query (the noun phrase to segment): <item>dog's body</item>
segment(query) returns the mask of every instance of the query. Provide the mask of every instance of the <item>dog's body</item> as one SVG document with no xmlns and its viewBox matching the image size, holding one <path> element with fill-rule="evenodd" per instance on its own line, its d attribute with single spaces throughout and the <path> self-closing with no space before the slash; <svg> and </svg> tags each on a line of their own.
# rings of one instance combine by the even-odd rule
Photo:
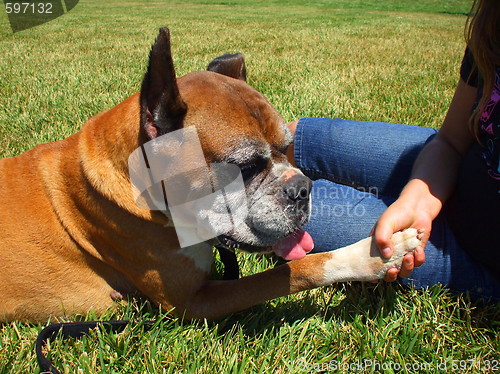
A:
<svg viewBox="0 0 500 374">
<path fill-rule="evenodd" d="M 244 82 L 245 71 L 242 60 L 216 62 L 210 71 L 192 73 L 176 80 L 171 58 L 168 30 L 162 29 L 150 57 L 150 63 L 141 91 L 110 110 L 91 118 L 78 133 L 62 141 L 41 145 L 17 157 L 0 160 L 0 258 L 2 265 L 0 276 L 0 320 L 43 320 L 50 316 L 106 310 L 123 295 L 143 295 L 167 310 L 173 307 L 188 317 L 216 317 L 246 308 L 273 298 L 339 281 L 379 279 L 389 267 L 401 262 L 402 256 L 419 244 L 416 229 L 394 235 L 396 255 L 391 261 L 382 261 L 370 239 L 337 251 L 311 255 L 264 272 L 233 281 L 209 281 L 214 241 L 205 242 L 181 249 L 171 220 L 164 211 L 140 209 L 131 193 L 128 158 L 132 152 L 150 140 L 177 129 L 195 125 L 207 163 L 230 162 L 242 167 L 249 204 L 248 218 L 245 223 L 218 240 L 230 247 L 237 245 L 252 251 L 265 248 L 292 234 L 307 221 L 310 181 L 288 163 L 283 153 L 292 140 L 281 117 L 263 96 Z"/>
</svg>

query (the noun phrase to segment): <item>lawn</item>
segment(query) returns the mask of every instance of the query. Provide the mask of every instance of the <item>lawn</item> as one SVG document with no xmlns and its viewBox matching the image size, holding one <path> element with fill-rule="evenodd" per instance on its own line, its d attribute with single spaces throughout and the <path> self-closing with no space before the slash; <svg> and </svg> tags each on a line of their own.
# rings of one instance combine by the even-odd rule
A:
<svg viewBox="0 0 500 374">
<path fill-rule="evenodd" d="M 150 47 L 161 25 L 171 28 L 173 54 L 178 76 L 204 68 L 212 58 L 227 52 L 241 51 L 246 57 L 249 83 L 261 91 L 288 121 L 306 115 L 404 123 L 419 126 L 439 127 L 458 80 L 458 67 L 464 51 L 463 31 L 470 0 L 238 0 L 216 1 L 209 0 L 171 1 L 82 0 L 66 15 L 44 25 L 13 35 L 4 12 L 0 12 L 0 157 L 14 156 L 42 142 L 59 140 L 77 131 L 89 116 L 110 108 L 139 89 Z M 58 339 L 47 349 L 56 365 L 66 373 L 294 373 L 319 372 L 360 373 L 477 373 L 494 371 L 487 366 L 500 358 L 500 306 L 471 302 L 466 295 L 453 295 L 437 286 L 427 290 L 406 290 L 394 285 L 353 283 L 324 288 L 281 298 L 217 321 L 186 322 L 167 316 L 149 303 L 134 302 L 119 306 L 105 316 L 73 316 L 71 320 L 103 318 L 132 319 L 138 322 L 116 336 L 99 329 L 80 341 Z M 12 323 L 0 326 L 0 373 L 38 373 L 32 344 L 43 325 Z M 243 274 L 250 274 L 275 265 L 274 257 L 238 255 Z M 139 322 L 151 318 L 158 322 L 149 330 Z"/>
</svg>

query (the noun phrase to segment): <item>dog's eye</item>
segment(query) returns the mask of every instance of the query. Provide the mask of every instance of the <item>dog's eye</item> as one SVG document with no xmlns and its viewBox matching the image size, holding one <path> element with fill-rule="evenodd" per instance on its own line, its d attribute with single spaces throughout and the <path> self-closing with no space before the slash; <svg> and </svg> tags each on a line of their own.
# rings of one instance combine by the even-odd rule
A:
<svg viewBox="0 0 500 374">
<path fill-rule="evenodd" d="M 250 179 L 251 178 L 255 176 L 258 172 L 256 163 L 251 163 L 253 164 L 249 164 L 240 166 L 241 172 L 244 180 Z"/>
<path fill-rule="evenodd" d="M 262 171 L 264 170 L 266 164 L 266 160 L 258 160 L 253 162 L 239 166 L 242 174 L 243 179 L 246 181 L 252 179 Z"/>
</svg>

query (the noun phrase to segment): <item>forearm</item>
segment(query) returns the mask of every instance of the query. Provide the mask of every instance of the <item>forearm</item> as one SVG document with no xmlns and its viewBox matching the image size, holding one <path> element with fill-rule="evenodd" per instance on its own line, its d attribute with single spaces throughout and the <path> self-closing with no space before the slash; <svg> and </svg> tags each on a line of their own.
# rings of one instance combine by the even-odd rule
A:
<svg viewBox="0 0 500 374">
<path fill-rule="evenodd" d="M 433 220 L 440 212 L 444 203 L 450 196 L 453 192 L 455 186 L 459 165 L 462 158 L 460 153 L 449 143 L 438 134 L 421 152 L 414 165 L 411 177 L 409 182 L 403 190 L 400 197 L 403 201 L 407 200 L 410 204 L 413 202 L 430 215 Z"/>
<path fill-rule="evenodd" d="M 410 180 L 401 193 L 399 198 L 383 213 L 375 225 L 374 232 L 375 240 L 384 257 L 389 258 L 392 254 L 392 246 L 391 237 L 393 233 L 409 227 L 425 230 L 422 247 L 415 250 L 413 258 L 405 267 L 405 261 L 401 270 L 401 276 L 408 276 L 414 266 L 420 266 L 425 260 L 424 248 L 432 230 L 432 223 L 441 210 L 445 201 L 450 197 L 455 187 L 460 162 L 474 140 L 473 136 L 468 129 L 468 120 L 478 89 L 467 85 L 461 78 L 439 133 L 428 144 L 421 152 L 414 164 Z M 398 270 L 387 273 L 386 280 L 392 281 L 397 278 Z"/>
<path fill-rule="evenodd" d="M 407 259 L 409 261 L 401 270 L 401 276 L 408 276 L 415 266 L 420 266 L 425 260 L 425 254 L 423 250 L 432 230 L 432 223 L 442 209 L 444 203 L 452 193 L 455 186 L 458 168 L 462 158 L 460 153 L 439 134 L 423 149 L 415 162 L 410 180 L 401 193 L 399 198 L 381 215 L 374 229 L 375 240 L 384 257 L 392 257 L 392 248 L 391 235 L 395 232 L 411 227 L 425 231 L 422 247 L 415 250 L 413 258 Z M 385 280 L 392 281 L 396 279 L 398 271 L 388 272 Z"/>
</svg>

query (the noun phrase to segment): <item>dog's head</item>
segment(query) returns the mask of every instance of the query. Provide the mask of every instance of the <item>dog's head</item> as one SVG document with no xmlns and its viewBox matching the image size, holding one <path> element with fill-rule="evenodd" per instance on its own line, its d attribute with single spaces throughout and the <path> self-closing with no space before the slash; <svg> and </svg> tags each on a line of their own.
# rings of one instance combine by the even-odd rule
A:
<svg viewBox="0 0 500 374">
<path fill-rule="evenodd" d="M 155 147 L 171 148 L 182 142 L 186 146 L 180 150 L 181 171 L 169 173 L 173 180 L 163 186 L 169 208 L 172 213 L 172 201 L 176 199 L 183 203 L 203 200 L 203 207 L 196 210 L 194 217 L 186 217 L 185 222 L 193 220 L 204 223 L 204 231 L 208 227 L 218 234 L 213 236 L 212 243 L 230 248 L 236 247 L 251 252 L 268 250 L 279 242 L 277 253 L 286 259 L 300 258 L 312 248 L 312 242 L 299 228 L 309 220 L 311 181 L 287 161 L 285 151 L 292 141 L 292 136 L 280 114 L 268 102 L 264 96 L 246 83 L 246 72 L 243 54 L 221 56 L 210 63 L 207 71 L 194 72 L 177 79 L 171 55 L 169 32 L 166 28 L 161 30 L 151 51 L 148 69 L 143 81 L 140 97 L 141 105 L 141 129 L 144 143 L 181 130 L 194 130 L 202 150 L 204 165 L 200 166 L 196 160 L 197 146 L 188 142 L 184 131 L 183 139 L 168 143 L 158 143 Z M 206 193 L 199 193 L 208 186 L 210 191 L 223 191 L 212 199 L 205 199 Z M 226 188 L 233 181 L 240 180 L 242 188 Z M 230 225 L 223 229 L 228 211 L 238 214 L 229 216 Z M 168 188 L 176 197 L 170 198 Z M 172 168 L 171 164 L 160 167 Z M 168 154 L 171 149 L 163 149 Z"/>
</svg>

